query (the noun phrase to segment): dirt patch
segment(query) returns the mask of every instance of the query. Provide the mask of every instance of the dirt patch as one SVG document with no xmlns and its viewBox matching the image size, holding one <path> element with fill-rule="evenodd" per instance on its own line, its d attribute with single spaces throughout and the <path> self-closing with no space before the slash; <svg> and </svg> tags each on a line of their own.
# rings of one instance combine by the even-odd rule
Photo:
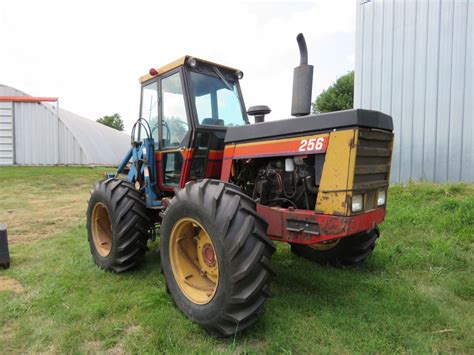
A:
<svg viewBox="0 0 474 355">
<path fill-rule="evenodd" d="M 2 327 L 0 327 L 0 343 L 6 343 L 6 341 L 12 339 L 14 336 L 14 331 L 11 325 L 12 324 L 7 323 Z"/>
<path fill-rule="evenodd" d="M 125 353 L 123 349 L 123 345 L 120 343 L 119 343 L 112 348 L 105 351 L 105 354 L 110 355 L 121 355 Z"/>
<path fill-rule="evenodd" d="M 90 353 L 94 354 L 101 353 L 102 350 L 100 341 L 90 341 L 85 344 L 85 348 L 83 349 L 85 353 Z"/>
<path fill-rule="evenodd" d="M 0 184 L 0 222 L 8 225 L 8 236 L 10 244 L 20 244 L 51 237 L 59 234 L 63 231 L 84 223 L 87 204 L 91 190 L 96 182 L 103 179 L 103 173 L 106 169 L 98 169 L 67 167 L 9 167 L 1 170 L 0 175 L 3 184 Z"/>
<path fill-rule="evenodd" d="M 125 329 L 124 332 L 127 335 L 131 335 L 136 333 L 140 331 L 141 331 L 142 328 L 138 325 L 132 325 Z"/>
<path fill-rule="evenodd" d="M 131 325 L 122 331 L 123 335 L 117 343 L 111 348 L 103 350 L 103 346 L 102 342 L 98 341 L 90 341 L 85 344 L 85 349 L 87 353 L 99 353 L 109 355 L 121 355 L 126 353 L 124 349 L 125 338 L 134 334 L 141 331 L 142 328 L 138 325 Z"/>
<path fill-rule="evenodd" d="M 2 276 L 0 276 L 0 291 L 12 291 L 16 293 L 20 293 L 24 291 L 24 287 L 21 284 L 21 283 L 14 279 L 8 277 Z"/>
<path fill-rule="evenodd" d="M 125 353 L 124 348 L 124 337 L 126 337 L 138 332 L 141 330 L 141 327 L 137 325 L 132 325 L 128 327 L 123 331 L 124 336 L 113 348 L 107 349 L 106 354 L 111 355 L 120 355 Z"/>
<path fill-rule="evenodd" d="M 8 238 L 10 244 L 24 243 L 51 236 L 80 223 L 85 220 L 85 214 L 90 186 L 84 186 L 71 191 L 52 191 L 51 195 L 47 196 L 36 196 L 32 199 L 25 199 L 25 204 L 20 208 L 15 209 L 14 211 L 10 210 L 6 213 L 0 213 L 0 219 L 8 225 Z"/>
</svg>

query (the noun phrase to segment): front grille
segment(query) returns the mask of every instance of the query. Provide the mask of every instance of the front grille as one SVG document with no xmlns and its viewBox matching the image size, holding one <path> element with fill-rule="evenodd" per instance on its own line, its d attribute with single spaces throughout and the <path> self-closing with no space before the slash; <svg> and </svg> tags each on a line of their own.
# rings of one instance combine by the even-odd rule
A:
<svg viewBox="0 0 474 355">
<path fill-rule="evenodd" d="M 391 153 L 393 138 L 393 133 L 384 131 L 361 129 L 359 131 L 356 159 L 353 190 L 356 191 L 366 192 L 369 190 L 376 190 L 388 187 L 390 169 Z M 366 208 L 374 202 L 375 198 L 368 198 Z"/>
</svg>

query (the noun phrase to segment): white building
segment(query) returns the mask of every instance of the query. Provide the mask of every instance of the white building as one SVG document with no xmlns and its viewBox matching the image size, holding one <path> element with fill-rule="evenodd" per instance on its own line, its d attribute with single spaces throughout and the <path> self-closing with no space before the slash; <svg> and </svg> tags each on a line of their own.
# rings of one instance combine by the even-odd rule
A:
<svg viewBox="0 0 474 355">
<path fill-rule="evenodd" d="M 357 0 L 357 29 L 354 107 L 376 109 L 393 116 L 395 131 L 395 143 L 392 166 L 391 181 L 404 182 L 411 180 L 424 180 L 440 182 L 453 181 L 474 182 L 474 0 Z"/>
<path fill-rule="evenodd" d="M 130 147 L 130 137 L 124 133 L 57 107 L 57 102 L 53 105 L 46 104 L 47 101 L 57 101 L 53 98 L 42 98 L 32 97 L 18 90 L 8 86 L 0 85 L 0 165 L 42 165 L 71 164 L 118 165 Z"/>
</svg>

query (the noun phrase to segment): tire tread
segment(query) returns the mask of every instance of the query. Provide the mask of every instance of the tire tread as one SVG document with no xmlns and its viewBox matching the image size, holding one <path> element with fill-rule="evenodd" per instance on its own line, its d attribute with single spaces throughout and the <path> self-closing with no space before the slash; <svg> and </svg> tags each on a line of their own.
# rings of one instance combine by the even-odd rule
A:
<svg viewBox="0 0 474 355">
<path fill-rule="evenodd" d="M 119 273 L 128 270 L 137 265 L 143 258 L 145 253 L 148 249 L 147 244 L 149 237 L 148 229 L 151 227 L 152 221 L 148 214 L 144 201 L 134 186 L 126 181 L 114 178 L 110 178 L 96 184 L 94 190 L 91 191 L 87 216 L 88 234 L 88 238 L 92 255 L 97 265 L 105 270 Z M 100 202 L 105 203 L 108 207 L 112 228 L 114 234 L 112 243 L 116 244 L 107 258 L 107 262 L 103 260 L 96 255 L 95 248 L 92 238 L 91 231 L 92 205 L 93 195 L 101 198 Z"/>
<path fill-rule="evenodd" d="M 230 262 L 230 296 L 228 301 L 213 320 L 199 323 L 211 334 L 220 337 L 228 337 L 248 327 L 256 321 L 264 306 L 265 300 L 270 296 L 270 283 L 276 273 L 271 265 L 271 256 L 276 249 L 274 243 L 266 237 L 267 222 L 255 212 L 255 202 L 248 196 L 242 193 L 237 186 L 217 180 L 204 179 L 198 182 L 189 182 L 184 189 L 178 191 L 172 200 L 163 220 L 163 224 L 166 224 L 166 215 L 172 207 L 187 201 L 205 210 L 210 218 L 216 221 L 217 229 L 222 231 L 222 241 L 226 257 Z M 163 268 L 168 267 L 162 264 Z M 178 297 L 186 297 L 182 295 Z"/>
<path fill-rule="evenodd" d="M 291 251 L 297 255 L 318 263 L 322 265 L 326 265 L 329 264 L 334 267 L 349 266 L 353 266 L 361 264 L 370 256 L 374 249 L 376 244 L 376 241 L 380 234 L 378 227 L 374 228 L 374 229 L 354 235 L 342 238 L 340 242 L 332 249 L 322 251 L 314 249 L 307 245 L 293 244 L 291 246 Z"/>
</svg>

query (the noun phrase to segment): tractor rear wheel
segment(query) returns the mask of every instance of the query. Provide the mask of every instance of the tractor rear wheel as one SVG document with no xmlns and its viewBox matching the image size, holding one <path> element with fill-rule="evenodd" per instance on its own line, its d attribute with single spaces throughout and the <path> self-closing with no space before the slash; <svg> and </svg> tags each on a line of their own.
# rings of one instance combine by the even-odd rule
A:
<svg viewBox="0 0 474 355">
<path fill-rule="evenodd" d="M 305 258 L 323 265 L 329 264 L 336 267 L 343 266 L 351 266 L 363 263 L 370 255 L 374 250 L 376 241 L 380 234 L 378 227 L 369 231 L 323 243 L 317 243 L 312 245 L 292 244 L 291 251 L 296 254 Z"/>
<path fill-rule="evenodd" d="M 271 265 L 271 258 L 276 246 L 266 236 L 267 223 L 255 212 L 256 205 L 254 201 L 239 191 L 239 187 L 219 181 L 207 179 L 197 183 L 190 182 L 181 190 L 176 193 L 164 215 L 161 230 L 160 250 L 162 267 L 168 289 L 177 307 L 188 317 L 200 325 L 211 334 L 218 337 L 227 337 L 250 326 L 262 311 L 264 303 L 270 294 L 270 282 L 275 274 Z"/>
<path fill-rule="evenodd" d="M 149 237 L 148 231 L 151 225 L 145 204 L 138 192 L 130 182 L 111 178 L 97 183 L 91 194 L 88 205 L 87 217 L 88 240 L 93 259 L 99 267 L 108 271 L 119 272 L 126 271 L 139 263 L 148 249 L 147 244 Z"/>
</svg>

